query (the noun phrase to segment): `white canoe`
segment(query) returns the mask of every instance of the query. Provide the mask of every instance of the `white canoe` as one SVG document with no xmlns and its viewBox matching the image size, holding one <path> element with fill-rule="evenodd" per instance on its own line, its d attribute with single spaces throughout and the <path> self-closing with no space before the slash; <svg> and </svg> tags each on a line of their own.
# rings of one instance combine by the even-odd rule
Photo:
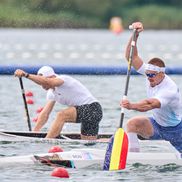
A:
<svg viewBox="0 0 182 182">
<path fill-rule="evenodd" d="M 0 158 L 0 166 L 10 166 L 23 164 L 30 164 L 43 163 L 39 161 L 41 161 L 45 164 L 47 161 L 49 165 L 50 159 L 53 163 L 55 162 L 66 167 L 77 168 L 84 168 L 89 167 L 96 166 L 100 169 L 102 169 L 103 163 L 104 162 L 105 150 L 97 149 L 92 149 L 86 148 L 84 149 L 74 149 L 70 151 L 61 152 L 55 153 L 51 153 L 39 154 L 23 156 L 3 157 Z M 182 165 L 182 161 L 181 154 L 177 152 L 170 152 L 166 153 L 160 152 L 155 152 L 151 153 L 147 152 L 129 152 L 128 154 L 127 161 L 127 165 L 136 163 L 154 165 L 159 166 L 167 164 L 171 164 Z"/>
</svg>

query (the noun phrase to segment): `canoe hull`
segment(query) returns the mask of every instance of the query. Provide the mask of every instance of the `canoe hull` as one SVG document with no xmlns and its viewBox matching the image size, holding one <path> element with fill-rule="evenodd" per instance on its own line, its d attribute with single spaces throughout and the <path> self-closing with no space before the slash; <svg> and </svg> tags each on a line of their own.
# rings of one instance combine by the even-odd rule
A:
<svg viewBox="0 0 182 182">
<path fill-rule="evenodd" d="M 74 149 L 70 151 L 61 152 L 55 153 L 51 153 L 39 154 L 23 156 L 3 157 L 0 158 L 0 166 L 9 166 L 23 164 L 35 164 L 39 163 L 49 165 L 61 165 L 65 167 L 78 168 L 76 169 L 82 168 L 93 167 L 97 166 L 98 169 L 102 169 L 103 164 L 104 162 L 105 150 L 100 149 L 84 148 L 82 149 Z M 162 153 L 156 152 L 152 153 L 144 152 L 129 152 L 128 155 L 127 161 L 127 165 L 135 164 L 137 163 L 142 164 L 146 164 L 159 166 L 169 164 L 173 164 L 180 165 L 181 167 L 182 163 L 181 155 L 182 154 L 170 152 L 172 153 Z"/>
</svg>

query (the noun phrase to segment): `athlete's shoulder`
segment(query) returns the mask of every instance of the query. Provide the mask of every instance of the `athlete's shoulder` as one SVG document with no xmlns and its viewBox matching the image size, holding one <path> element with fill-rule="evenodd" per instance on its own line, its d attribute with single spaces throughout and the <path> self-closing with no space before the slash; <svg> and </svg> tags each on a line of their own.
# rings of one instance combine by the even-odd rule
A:
<svg viewBox="0 0 182 182">
<path fill-rule="evenodd" d="M 172 78 L 165 74 L 165 80 L 164 78 L 165 84 L 166 85 L 173 87 L 177 87 L 177 85 Z"/>
</svg>

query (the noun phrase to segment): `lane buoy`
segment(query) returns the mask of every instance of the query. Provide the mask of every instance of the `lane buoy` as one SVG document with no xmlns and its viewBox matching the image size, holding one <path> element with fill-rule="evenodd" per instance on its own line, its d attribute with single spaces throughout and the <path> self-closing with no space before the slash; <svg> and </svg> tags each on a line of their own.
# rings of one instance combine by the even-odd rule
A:
<svg viewBox="0 0 182 182">
<path fill-rule="evenodd" d="M 33 122 L 37 122 L 38 118 L 38 117 L 32 119 Z"/>
<path fill-rule="evenodd" d="M 40 113 L 43 109 L 43 107 L 39 107 L 36 111 L 36 113 Z"/>
<path fill-rule="evenodd" d="M 27 99 L 26 103 L 27 101 L 27 104 L 34 104 L 34 101 L 31 99 Z"/>
<path fill-rule="evenodd" d="M 52 146 L 49 150 L 48 152 L 51 153 L 59 152 L 63 152 L 63 149 L 59 146 Z"/>
<path fill-rule="evenodd" d="M 28 90 L 25 94 L 26 97 L 32 97 L 33 96 L 33 92 L 29 91 Z"/>
<path fill-rule="evenodd" d="M 51 176 L 63 178 L 69 178 L 69 174 L 67 170 L 65 168 L 61 167 L 57 167 L 52 171 Z"/>
</svg>

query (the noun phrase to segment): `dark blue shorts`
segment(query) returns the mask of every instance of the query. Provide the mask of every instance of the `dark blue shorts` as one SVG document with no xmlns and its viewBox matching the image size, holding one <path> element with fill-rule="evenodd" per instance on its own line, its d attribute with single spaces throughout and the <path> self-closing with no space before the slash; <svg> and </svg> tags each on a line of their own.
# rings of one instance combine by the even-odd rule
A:
<svg viewBox="0 0 182 182">
<path fill-rule="evenodd" d="M 150 121 L 153 126 L 154 130 L 154 135 L 149 138 L 149 140 L 158 140 L 162 139 L 170 142 L 178 151 L 182 153 L 182 122 L 180 122 L 177 126 L 165 127 L 164 127 L 160 125 L 151 117 L 150 116 Z"/>
</svg>

